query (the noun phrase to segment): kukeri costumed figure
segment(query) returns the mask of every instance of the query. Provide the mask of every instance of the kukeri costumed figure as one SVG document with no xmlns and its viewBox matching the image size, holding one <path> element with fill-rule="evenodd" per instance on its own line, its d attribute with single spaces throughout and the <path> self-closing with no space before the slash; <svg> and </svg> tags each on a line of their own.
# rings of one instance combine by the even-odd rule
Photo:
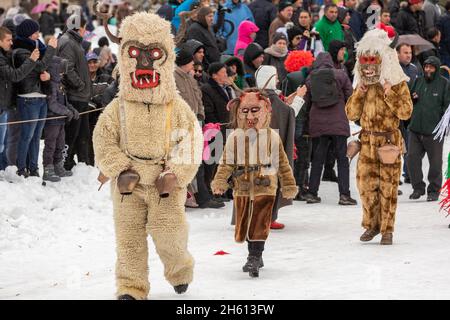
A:
<svg viewBox="0 0 450 320">
<path fill-rule="evenodd" d="M 153 14 L 145 13 L 136 13 L 125 18 L 122 22 L 118 38 L 108 33 L 116 42 L 120 43 L 118 57 L 119 72 L 121 76 L 118 97 L 109 104 L 99 118 L 93 136 L 96 164 L 104 175 L 111 179 L 111 194 L 113 202 L 117 253 L 116 271 L 117 295 L 119 299 L 146 299 L 149 292 L 147 234 L 152 236 L 157 252 L 164 265 L 164 275 L 178 294 L 186 291 L 193 278 L 194 261 L 187 248 L 188 228 L 184 206 L 186 198 L 186 187 L 196 174 L 201 157 L 203 139 L 196 116 L 177 92 L 174 78 L 175 58 L 173 37 L 170 33 L 170 23 Z M 154 182 L 160 177 L 165 177 L 168 172 L 170 177 L 176 177 L 175 189 L 169 193 L 168 197 L 162 198 Z M 137 172 L 139 180 L 131 194 L 123 196 L 120 192 L 120 176 L 134 180 Z M 124 171 L 128 175 L 121 175 Z"/>
<path fill-rule="evenodd" d="M 223 194 L 229 187 L 228 180 L 231 176 L 236 216 L 235 235 L 235 241 L 240 242 L 247 241 L 249 253 L 247 261 L 243 268 L 243 272 L 249 272 L 250 277 L 259 277 L 259 268 L 263 267 L 262 253 L 270 230 L 272 211 L 275 202 L 279 177 L 281 184 L 281 192 L 284 198 L 293 199 L 298 191 L 292 171 L 280 137 L 275 130 L 269 128 L 271 104 L 267 95 L 264 91 L 257 89 L 246 89 L 240 97 L 230 101 L 228 107 L 231 113 L 233 132 L 228 136 L 223 154 L 211 187 L 215 194 Z"/>
<path fill-rule="evenodd" d="M 360 241 L 371 241 L 377 234 L 382 233 L 381 244 L 388 245 L 392 243 L 397 202 L 397 192 L 401 171 L 401 151 L 404 143 L 399 128 L 399 121 L 409 119 L 412 112 L 412 102 L 407 84 L 408 79 L 401 69 L 396 52 L 393 48 L 396 41 L 391 41 L 384 30 L 375 29 L 367 32 L 357 46 L 357 59 L 354 71 L 357 88 L 346 104 L 346 112 L 349 120 L 359 121 L 362 128 L 360 136 L 361 148 L 357 166 L 357 183 L 363 207 L 363 218 L 362 225 L 366 230 L 361 237 Z M 393 156 L 394 160 L 392 164 L 383 163 L 378 154 L 378 148 L 387 145 L 389 149 L 388 158 Z"/>
</svg>

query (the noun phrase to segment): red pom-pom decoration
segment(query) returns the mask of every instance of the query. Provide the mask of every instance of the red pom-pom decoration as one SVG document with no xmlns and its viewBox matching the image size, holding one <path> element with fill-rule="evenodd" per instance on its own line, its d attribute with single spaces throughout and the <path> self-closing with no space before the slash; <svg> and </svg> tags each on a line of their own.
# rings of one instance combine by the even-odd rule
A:
<svg viewBox="0 0 450 320">
<path fill-rule="evenodd" d="M 300 71 L 302 67 L 307 67 L 311 66 L 314 61 L 314 58 L 311 52 L 312 51 L 294 50 L 289 53 L 286 59 L 284 64 L 286 69 L 289 73 L 292 72 Z"/>
</svg>

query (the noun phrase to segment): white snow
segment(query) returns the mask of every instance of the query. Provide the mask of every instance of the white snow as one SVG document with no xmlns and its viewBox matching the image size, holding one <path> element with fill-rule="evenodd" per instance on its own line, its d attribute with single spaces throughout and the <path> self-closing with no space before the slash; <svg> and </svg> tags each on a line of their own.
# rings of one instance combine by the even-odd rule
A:
<svg viewBox="0 0 450 320">
<path fill-rule="evenodd" d="M 308 205 L 300 201 L 281 211 L 279 221 L 286 224 L 286 230 L 271 232 L 264 254 L 265 265 L 258 279 L 252 279 L 240 269 L 246 259 L 246 245 L 236 244 L 233 239 L 234 231 L 230 224 L 231 204 L 222 209 L 191 209 L 187 210 L 190 226 L 189 248 L 196 261 L 194 280 L 186 295 L 178 296 L 164 279 L 162 265 L 150 240 L 150 255 L 149 260 L 151 288 L 150 299 L 450 299 L 450 259 L 449 255 L 450 239 L 449 219 L 439 210 L 437 202 L 427 203 L 424 197 L 417 201 L 407 199 L 412 190 L 410 185 L 400 186 L 405 195 L 399 196 L 394 246 L 379 246 L 379 237 L 369 243 L 360 243 L 359 237 L 363 230 L 360 226 L 361 218 L 361 207 L 343 207 L 337 205 L 337 184 L 323 182 L 319 193 L 323 204 Z M 75 167 L 73 177 L 64 178 L 61 183 L 49 183 L 44 187 L 38 178 L 16 179 L 14 183 L 0 180 L 0 193 L 3 199 L 0 209 L 0 299 L 114 299 L 115 288 L 114 279 L 115 245 L 111 203 L 109 197 L 109 185 L 97 192 L 96 169 L 81 164 Z M 352 161 L 351 193 L 357 198 L 355 183 L 356 161 Z M 231 254 L 220 256 L 213 255 L 221 249 Z M 445 156 L 450 149 L 450 144 L 446 141 Z M 429 167 L 425 159 L 424 168 Z"/>
</svg>

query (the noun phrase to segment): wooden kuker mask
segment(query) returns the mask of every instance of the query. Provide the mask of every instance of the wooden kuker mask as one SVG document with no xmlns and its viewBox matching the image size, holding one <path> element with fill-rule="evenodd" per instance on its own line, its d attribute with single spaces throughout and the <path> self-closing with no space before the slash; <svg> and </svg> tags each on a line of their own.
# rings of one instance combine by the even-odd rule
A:
<svg viewBox="0 0 450 320">
<path fill-rule="evenodd" d="M 258 130 L 260 129 L 269 127 L 270 121 L 271 111 L 271 107 L 270 100 L 259 91 L 257 92 L 244 92 L 239 99 L 239 104 L 236 113 L 239 128 L 244 129 L 254 129 Z"/>
<path fill-rule="evenodd" d="M 374 84 L 380 82 L 381 70 L 381 65 L 382 61 L 380 55 L 367 53 L 359 56 L 358 59 L 359 63 L 358 68 L 363 84 L 368 85 Z"/>
</svg>

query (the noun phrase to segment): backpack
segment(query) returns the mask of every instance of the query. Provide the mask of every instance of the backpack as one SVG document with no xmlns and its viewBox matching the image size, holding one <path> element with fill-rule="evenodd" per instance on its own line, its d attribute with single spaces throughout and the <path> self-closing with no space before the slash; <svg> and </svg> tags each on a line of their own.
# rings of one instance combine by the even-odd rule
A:
<svg viewBox="0 0 450 320">
<path fill-rule="evenodd" d="M 315 104 L 320 108 L 328 107 L 337 104 L 339 101 L 340 96 L 337 85 L 333 69 L 320 69 L 311 71 L 311 101 Z"/>
</svg>

